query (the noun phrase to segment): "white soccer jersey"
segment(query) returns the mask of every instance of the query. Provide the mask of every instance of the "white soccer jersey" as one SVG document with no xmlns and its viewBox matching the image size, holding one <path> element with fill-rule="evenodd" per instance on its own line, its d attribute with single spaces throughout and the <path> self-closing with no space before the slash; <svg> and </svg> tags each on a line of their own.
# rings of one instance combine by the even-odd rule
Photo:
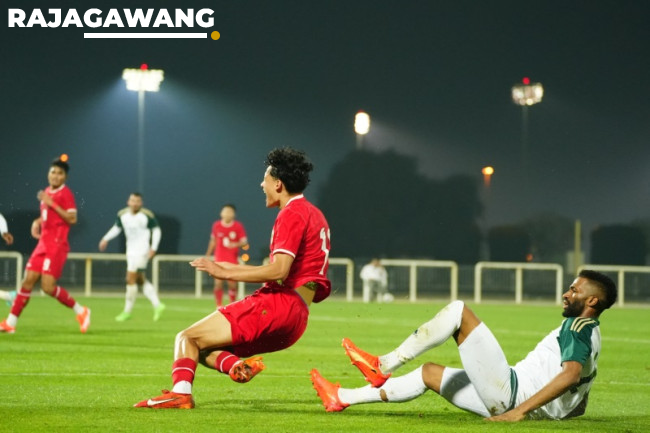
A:
<svg viewBox="0 0 650 433">
<path fill-rule="evenodd" d="M 0 234 L 4 234 L 4 233 L 8 232 L 8 228 L 7 223 L 5 219 L 1 213 L 0 216 Z"/>
<path fill-rule="evenodd" d="M 142 208 L 135 215 L 128 207 L 119 211 L 115 223 L 102 239 L 109 241 L 117 236 L 123 231 L 126 238 L 126 254 L 132 256 L 139 255 L 137 256 L 146 255 L 152 248 L 155 252 L 158 248 L 161 237 L 161 231 L 157 221 L 154 215 L 149 209 Z"/>
<path fill-rule="evenodd" d="M 519 385 L 516 406 L 529 398 L 550 382 L 562 369 L 562 363 L 566 361 L 577 361 L 583 365 L 579 384 L 567 391 L 559 397 L 529 414 L 529 418 L 543 418 L 560 419 L 583 414 L 585 409 L 589 392 L 597 371 L 597 360 L 601 350 L 601 338 L 598 319 L 576 317 L 565 319 L 560 327 L 556 328 L 548 335 L 521 361 L 515 365 L 514 369 L 517 375 Z"/>
</svg>

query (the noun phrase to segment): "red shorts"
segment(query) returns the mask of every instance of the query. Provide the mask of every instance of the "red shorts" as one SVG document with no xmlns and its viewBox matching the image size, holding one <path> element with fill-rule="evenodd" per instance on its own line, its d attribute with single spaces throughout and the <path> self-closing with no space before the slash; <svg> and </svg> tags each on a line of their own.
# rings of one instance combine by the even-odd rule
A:
<svg viewBox="0 0 650 433">
<path fill-rule="evenodd" d="M 67 258 L 68 250 L 68 245 L 47 245 L 44 243 L 39 242 L 36 247 L 27 263 L 26 270 L 36 272 L 42 274 L 52 275 L 57 281 L 61 276 Z"/>
<path fill-rule="evenodd" d="M 231 324 L 233 346 L 230 350 L 239 357 L 246 357 L 256 354 L 278 351 L 291 346 L 301 337 L 307 326 L 309 311 L 308 307 L 299 294 L 293 290 L 281 290 L 263 287 L 252 294 L 237 302 L 219 308 L 219 310 Z"/>
</svg>

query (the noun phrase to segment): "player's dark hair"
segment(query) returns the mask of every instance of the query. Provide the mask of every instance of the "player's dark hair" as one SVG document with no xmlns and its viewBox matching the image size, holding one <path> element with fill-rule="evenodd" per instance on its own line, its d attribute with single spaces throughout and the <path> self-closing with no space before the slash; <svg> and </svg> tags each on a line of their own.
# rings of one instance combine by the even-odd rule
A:
<svg viewBox="0 0 650 433">
<path fill-rule="evenodd" d="M 234 205 L 230 203 L 227 203 L 222 206 L 222 209 L 228 207 L 232 209 L 232 210 L 236 212 L 236 208 L 235 205 Z"/>
<path fill-rule="evenodd" d="M 281 180 L 288 192 L 292 194 L 301 193 L 307 186 L 310 180 L 309 172 L 313 170 L 313 165 L 304 152 L 287 147 L 273 149 L 267 156 L 265 164 L 271 167 L 270 175 L 277 179 Z"/>
<path fill-rule="evenodd" d="M 52 161 L 51 166 L 54 167 L 58 167 L 62 169 L 66 174 L 67 175 L 69 171 L 69 165 L 67 162 L 63 161 L 59 158 L 56 158 Z"/>
<path fill-rule="evenodd" d="M 135 196 L 141 198 L 142 198 L 142 194 L 139 192 L 134 192 L 130 193 L 130 195 Z"/>
<path fill-rule="evenodd" d="M 580 272 L 578 276 L 589 280 L 599 288 L 604 293 L 604 299 L 599 299 L 597 309 L 601 312 L 611 307 L 615 302 L 617 298 L 617 289 L 616 285 L 612 279 L 602 273 L 591 270 L 584 270 Z"/>
</svg>

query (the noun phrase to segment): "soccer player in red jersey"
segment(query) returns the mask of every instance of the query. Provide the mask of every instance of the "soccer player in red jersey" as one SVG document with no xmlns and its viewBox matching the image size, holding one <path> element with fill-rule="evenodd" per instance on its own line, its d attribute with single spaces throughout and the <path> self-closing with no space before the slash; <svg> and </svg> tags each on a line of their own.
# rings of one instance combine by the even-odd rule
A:
<svg viewBox="0 0 650 433">
<path fill-rule="evenodd" d="M 13 302 L 9 316 L 4 321 L 0 322 L 0 332 L 14 333 L 18 318 L 28 303 L 35 283 L 40 279 L 43 291 L 74 311 L 82 333 L 86 333 L 90 323 L 90 310 L 76 302 L 72 296 L 62 287 L 56 284 L 60 277 L 69 251 L 68 236 L 70 226 L 77 222 L 77 211 L 73 193 L 65 184 L 69 168 L 68 163 L 60 159 L 55 159 L 52 163 L 48 173 L 49 186 L 44 190 L 38 192 L 37 197 L 40 202 L 40 217 L 34 220 L 31 229 L 32 236 L 39 240 L 26 266 L 26 271 L 22 286 Z"/>
<path fill-rule="evenodd" d="M 197 362 L 229 375 L 235 382 L 246 383 L 265 368 L 260 355 L 244 360 L 240 358 L 284 349 L 294 344 L 302 335 L 307 325 L 310 303 L 319 302 L 330 296 L 331 285 L 327 277 L 330 246 L 330 231 L 327 221 L 319 209 L 305 199 L 302 193 L 309 181 L 309 173 L 313 167 L 304 153 L 290 148 L 273 149 L 267 156 L 267 166 L 261 186 L 266 198 L 266 207 L 276 207 L 280 209 L 273 227 L 270 246 L 270 263 L 260 266 L 243 265 L 212 261 L 204 257 L 194 260 L 190 265 L 216 278 L 239 281 L 265 283 L 259 290 L 241 300 L 223 307 L 182 331 L 175 338 L 175 360 L 172 367 L 173 389 L 157 397 L 139 402 L 135 407 L 164 408 L 193 408 L 192 388 Z"/>
<path fill-rule="evenodd" d="M 238 264 L 238 256 L 239 248 L 248 244 L 245 230 L 243 224 L 235 219 L 236 207 L 231 204 L 225 204 L 222 208 L 220 214 L 220 219 L 213 224 L 209 243 L 206 252 L 206 256 L 210 256 L 214 249 L 214 254 L 215 262 L 226 262 L 234 264 Z M 214 293 L 217 307 L 222 306 L 223 294 L 223 280 L 215 278 Z M 232 280 L 227 280 L 229 300 L 232 304 L 236 299 L 237 291 L 236 282 Z"/>
</svg>

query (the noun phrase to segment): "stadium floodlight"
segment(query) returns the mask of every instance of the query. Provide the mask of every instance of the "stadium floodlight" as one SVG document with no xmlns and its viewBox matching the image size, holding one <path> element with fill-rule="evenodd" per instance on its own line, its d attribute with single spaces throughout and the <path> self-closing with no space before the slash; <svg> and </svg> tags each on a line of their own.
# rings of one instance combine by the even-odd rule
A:
<svg viewBox="0 0 650 433">
<path fill-rule="evenodd" d="M 541 83 L 531 83 L 529 77 L 524 77 L 521 84 L 516 84 L 512 87 L 511 92 L 512 98 L 514 103 L 521 106 L 531 106 L 542 101 L 544 90 Z"/>
<path fill-rule="evenodd" d="M 522 162 L 523 182 L 524 186 L 527 190 L 528 162 L 528 108 L 541 102 L 544 94 L 544 90 L 541 83 L 531 83 L 530 78 L 524 77 L 521 83 L 516 84 L 512 87 L 511 92 L 512 99 L 514 103 L 522 107 L 522 127 L 521 132 Z"/>
<path fill-rule="evenodd" d="M 125 80 L 127 90 L 138 92 L 138 188 L 140 193 L 144 193 L 144 120 L 145 98 L 145 92 L 158 92 L 160 88 L 160 84 L 164 78 L 164 71 L 157 69 L 149 69 L 146 64 L 142 64 L 139 69 L 129 68 L 123 70 L 122 78 Z"/>
<path fill-rule="evenodd" d="M 160 84 L 164 78 L 164 71 L 156 69 L 148 69 L 148 65 L 144 64 L 138 69 L 132 68 L 123 69 L 122 77 L 126 83 L 127 90 L 134 91 L 150 91 L 157 92 L 160 88 Z"/>
<path fill-rule="evenodd" d="M 357 138 L 357 149 L 361 149 L 363 144 L 363 136 L 369 132 L 370 126 L 370 116 L 363 111 L 360 111 L 355 115 L 354 128 Z"/>
</svg>

